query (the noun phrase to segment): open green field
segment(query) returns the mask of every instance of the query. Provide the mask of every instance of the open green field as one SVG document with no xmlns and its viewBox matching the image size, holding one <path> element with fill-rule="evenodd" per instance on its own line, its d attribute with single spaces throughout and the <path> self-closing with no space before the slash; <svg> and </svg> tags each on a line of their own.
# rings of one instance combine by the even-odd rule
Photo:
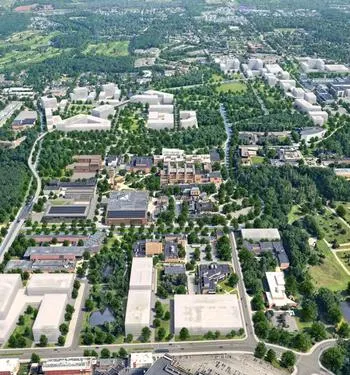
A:
<svg viewBox="0 0 350 375">
<path fill-rule="evenodd" d="M 229 92 L 229 91 L 234 93 L 239 92 L 245 92 L 247 89 L 245 83 L 241 82 L 231 82 L 229 83 L 224 83 L 219 86 L 217 90 L 220 92 Z"/>
<path fill-rule="evenodd" d="M 251 157 L 251 162 L 253 165 L 262 164 L 264 161 L 264 157 L 260 156 L 255 156 Z"/>
<path fill-rule="evenodd" d="M 332 252 L 328 247 L 324 240 L 316 242 L 319 249 L 325 256 L 323 264 L 316 266 L 310 267 L 310 274 L 313 280 L 316 287 L 317 288 L 325 287 L 331 290 L 336 291 L 341 291 L 346 289 L 347 285 L 350 280 L 350 276 L 346 274 L 345 270 L 341 266 L 338 262 L 335 256 Z"/>
<path fill-rule="evenodd" d="M 118 56 L 127 56 L 128 54 L 128 50 L 129 42 L 127 41 L 112 41 L 110 42 L 94 44 L 89 44 L 85 50 L 84 53 L 88 55 L 98 55 L 115 57 Z"/>
<path fill-rule="evenodd" d="M 288 218 L 288 224 L 291 224 L 296 221 L 303 217 L 305 215 L 301 212 L 300 208 L 301 207 L 297 205 L 293 205 L 290 212 L 289 211 Z"/>
<path fill-rule="evenodd" d="M 55 56 L 59 55 L 63 50 L 55 48 L 50 45 L 50 40 L 56 34 L 53 33 L 46 35 L 31 31 L 27 31 L 14 34 L 9 38 L 4 41 L 0 41 L 0 48 L 6 48 L 10 47 L 0 58 L 0 68 L 9 65 L 13 66 L 31 63 L 36 63 Z"/>
<path fill-rule="evenodd" d="M 326 209 L 324 214 L 320 215 L 316 215 L 315 217 L 325 235 L 326 242 L 332 243 L 335 239 L 340 244 L 350 242 L 350 230 L 340 219 L 337 215 Z"/>
<path fill-rule="evenodd" d="M 222 282 L 218 283 L 217 288 L 217 293 L 220 294 L 236 294 L 237 292 L 235 288 L 232 288 L 229 284 L 228 286 L 227 280 L 223 280 Z"/>
</svg>

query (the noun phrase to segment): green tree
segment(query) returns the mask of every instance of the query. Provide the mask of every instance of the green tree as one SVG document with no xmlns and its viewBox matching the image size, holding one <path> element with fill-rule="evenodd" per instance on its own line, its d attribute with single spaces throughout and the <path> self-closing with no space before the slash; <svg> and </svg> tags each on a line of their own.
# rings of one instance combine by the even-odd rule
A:
<svg viewBox="0 0 350 375">
<path fill-rule="evenodd" d="M 128 334 L 125 339 L 126 344 L 127 343 L 131 343 L 133 340 L 133 335 L 132 334 Z"/>
<path fill-rule="evenodd" d="M 34 353 L 32 353 L 31 356 L 30 362 L 33 363 L 40 363 L 40 356 L 38 354 Z"/>
<path fill-rule="evenodd" d="M 323 366 L 330 370 L 334 373 L 338 373 L 343 366 L 345 359 L 345 353 L 343 349 L 337 346 L 329 349 L 324 352 L 321 357 L 321 362 Z"/>
<path fill-rule="evenodd" d="M 126 349 L 122 347 L 121 347 L 118 352 L 118 357 L 122 358 L 126 358 L 128 355 L 128 353 Z"/>
<path fill-rule="evenodd" d="M 45 335 L 41 335 L 39 341 L 39 346 L 42 347 L 46 347 L 48 344 L 48 339 Z"/>
<path fill-rule="evenodd" d="M 296 362 L 296 355 L 291 351 L 285 351 L 287 352 L 283 352 L 281 358 L 280 362 L 281 366 L 286 368 L 290 368 L 294 366 Z"/>
<path fill-rule="evenodd" d="M 336 213 L 341 217 L 344 218 L 346 215 L 346 209 L 343 205 L 339 205 L 336 209 Z"/>
<path fill-rule="evenodd" d="M 239 278 L 237 274 L 233 272 L 234 273 L 231 273 L 229 277 L 227 282 L 230 287 L 235 288 L 239 280 Z"/>
<path fill-rule="evenodd" d="M 68 333 L 68 329 L 69 329 L 67 324 L 66 323 L 62 323 L 59 328 L 62 335 L 66 335 Z"/>
<path fill-rule="evenodd" d="M 157 341 L 161 341 L 165 338 L 166 334 L 166 331 L 164 327 L 160 327 L 157 332 Z"/>
<path fill-rule="evenodd" d="M 185 327 L 184 327 L 180 330 L 179 335 L 180 339 L 183 341 L 187 340 L 190 336 L 189 330 Z"/>
<path fill-rule="evenodd" d="M 65 337 L 61 335 L 58 337 L 58 345 L 60 346 L 64 346 L 65 342 Z"/>
<path fill-rule="evenodd" d="M 101 358 L 110 358 L 110 353 L 109 349 L 105 348 L 104 347 L 101 351 Z"/>
<path fill-rule="evenodd" d="M 160 327 L 161 321 L 160 323 L 160 319 L 157 318 L 153 320 L 153 326 L 156 328 Z"/>
<path fill-rule="evenodd" d="M 301 318 L 304 322 L 308 322 L 315 321 L 317 318 L 318 313 L 317 306 L 316 302 L 312 300 L 308 299 L 305 299 L 302 304 L 301 314 Z"/>
<path fill-rule="evenodd" d="M 317 341 L 321 341 L 327 338 L 327 334 L 325 326 L 322 322 L 314 322 L 310 328 L 309 331 L 310 335 Z"/>
<path fill-rule="evenodd" d="M 271 363 L 272 363 L 276 362 L 277 358 L 276 353 L 273 349 L 269 349 L 266 354 L 265 359 L 267 361 Z"/>
<path fill-rule="evenodd" d="M 144 342 L 148 342 L 150 339 L 151 335 L 151 331 L 148 327 L 144 327 L 141 332 L 141 341 Z"/>
<path fill-rule="evenodd" d="M 349 338 L 350 336 L 350 325 L 348 323 L 344 322 L 342 322 L 339 327 L 337 332 L 340 337 L 345 338 Z"/>
<path fill-rule="evenodd" d="M 266 346 L 264 342 L 259 342 L 256 347 L 254 352 L 254 356 L 257 358 L 261 358 L 261 359 L 265 357 L 267 350 Z"/>
</svg>

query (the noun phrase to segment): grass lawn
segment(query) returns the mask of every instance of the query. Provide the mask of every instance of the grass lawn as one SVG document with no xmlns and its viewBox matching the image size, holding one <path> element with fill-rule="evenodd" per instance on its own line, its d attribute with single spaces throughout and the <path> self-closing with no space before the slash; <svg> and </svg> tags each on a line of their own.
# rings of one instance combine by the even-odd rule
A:
<svg viewBox="0 0 350 375">
<path fill-rule="evenodd" d="M 228 92 L 230 91 L 235 93 L 236 92 L 245 92 L 247 89 L 245 83 L 241 82 L 232 82 L 228 83 L 223 83 L 223 84 L 219 86 L 217 90 L 220 92 Z"/>
<path fill-rule="evenodd" d="M 251 157 L 251 162 L 253 165 L 262 164 L 264 161 L 264 157 L 260 156 L 255 156 Z"/>
<path fill-rule="evenodd" d="M 34 323 L 34 314 L 23 314 L 24 320 L 24 324 L 22 325 L 17 324 L 17 325 L 14 331 L 13 330 L 13 335 L 17 335 L 22 336 L 25 338 L 26 342 L 25 348 L 29 348 L 32 346 L 34 338 L 33 339 L 32 327 Z M 30 331 L 30 335 L 29 336 L 25 336 L 25 331 L 28 327 Z M 7 349 L 9 347 L 7 343 L 6 345 Z"/>
<path fill-rule="evenodd" d="M 297 205 L 293 205 L 290 212 L 289 211 L 288 218 L 288 224 L 292 224 L 294 222 L 298 220 L 304 216 L 300 210 L 300 207 Z"/>
<path fill-rule="evenodd" d="M 350 250 L 346 250 L 348 251 L 337 251 L 336 254 L 337 256 L 349 271 L 350 271 Z"/>
<path fill-rule="evenodd" d="M 88 55 L 93 55 L 112 56 L 126 56 L 129 54 L 128 50 L 129 42 L 127 41 L 112 41 L 110 42 L 94 44 L 89 44 L 85 50 L 84 53 Z"/>
<path fill-rule="evenodd" d="M 316 287 L 317 288 L 325 287 L 333 291 L 341 291 L 346 289 L 347 285 L 350 280 L 350 276 L 348 276 L 344 270 L 338 262 L 325 242 L 322 240 L 317 242 L 317 245 L 320 250 L 325 256 L 323 264 L 315 266 L 310 267 L 310 274 L 313 280 Z"/>
<path fill-rule="evenodd" d="M 334 214 L 330 211 L 326 209 L 324 214 L 320 215 L 316 215 L 315 217 L 319 224 L 325 235 L 327 242 L 331 243 L 335 240 L 337 240 L 339 244 L 350 242 L 350 229 Z"/>
<path fill-rule="evenodd" d="M 216 73 L 214 73 L 211 78 L 214 82 L 221 82 L 223 79 L 224 78 L 220 75 Z"/>
<path fill-rule="evenodd" d="M 218 294 L 235 294 L 237 293 L 236 289 L 229 286 L 226 280 L 223 281 L 217 284 L 217 290 Z"/>
<path fill-rule="evenodd" d="M 346 202 L 336 202 L 336 206 L 338 207 L 339 205 L 343 205 L 346 209 L 346 213 L 344 219 L 346 221 L 350 224 L 350 203 Z"/>
<path fill-rule="evenodd" d="M 170 320 L 166 320 L 160 319 L 160 327 L 164 328 L 166 332 L 165 338 L 161 341 L 167 341 L 166 338 L 169 335 L 170 331 Z M 167 304 L 162 304 L 164 312 L 164 314 L 169 311 L 169 305 Z M 157 335 L 158 328 L 155 333 L 155 338 Z"/>
</svg>

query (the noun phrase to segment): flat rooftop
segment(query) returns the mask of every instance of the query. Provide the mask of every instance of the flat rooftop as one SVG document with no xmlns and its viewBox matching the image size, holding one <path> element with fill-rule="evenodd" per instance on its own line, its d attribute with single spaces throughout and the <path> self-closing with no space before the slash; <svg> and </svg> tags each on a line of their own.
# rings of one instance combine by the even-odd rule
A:
<svg viewBox="0 0 350 375">
<path fill-rule="evenodd" d="M 132 263 L 131 273 L 130 278 L 129 287 L 133 289 L 140 288 L 147 289 L 151 289 L 152 285 L 153 266 L 153 262 L 152 258 L 144 257 L 134 257 Z"/>
<path fill-rule="evenodd" d="M 49 371 L 69 369 L 80 370 L 90 369 L 95 361 L 95 358 L 87 357 L 67 357 L 69 358 L 51 359 L 47 359 L 43 361 L 43 371 L 45 371 L 51 370 Z"/>
<path fill-rule="evenodd" d="M 241 229 L 242 238 L 248 240 L 264 240 L 262 239 L 271 240 L 280 240 L 281 237 L 277 228 L 250 228 L 246 229 Z"/>
<path fill-rule="evenodd" d="M 147 210 L 148 204 L 148 193 L 141 191 L 122 191 L 118 192 L 112 192 L 109 197 L 108 202 L 107 211 L 143 211 Z"/>
<path fill-rule="evenodd" d="M 191 333 L 204 333 L 210 331 L 221 330 L 222 333 L 227 332 L 233 329 L 238 329 L 243 327 L 243 324 L 238 299 L 236 295 L 226 295 L 207 294 L 203 295 L 174 295 L 174 320 L 176 334 L 184 327 L 187 327 Z"/>
<path fill-rule="evenodd" d="M 24 255 L 23 256 L 24 258 L 28 258 L 35 255 L 65 255 L 72 254 L 76 256 L 82 256 L 87 247 L 83 246 L 40 246 L 38 247 L 28 247 Z"/>
<path fill-rule="evenodd" d="M 45 294 L 43 297 L 37 316 L 33 325 L 33 330 L 48 329 L 54 329 L 58 328 L 61 323 L 61 318 L 66 306 L 67 302 L 67 294 Z"/>
<path fill-rule="evenodd" d="M 141 327 L 141 329 L 146 326 L 149 326 L 150 322 L 151 302 L 151 290 L 138 290 L 130 289 L 128 295 L 127 305 L 125 319 L 125 325 L 127 330 L 129 326 L 133 325 Z"/>
<path fill-rule="evenodd" d="M 54 288 L 58 291 L 63 289 L 64 290 L 69 289 L 72 285 L 74 281 L 74 274 L 33 274 L 29 280 L 27 285 L 27 289 L 40 289 L 44 290 L 48 288 Z"/>
<path fill-rule="evenodd" d="M 4 313 L 7 309 L 13 298 L 14 292 L 15 294 L 22 285 L 21 278 L 19 274 L 0 274 L 0 315 Z"/>
</svg>

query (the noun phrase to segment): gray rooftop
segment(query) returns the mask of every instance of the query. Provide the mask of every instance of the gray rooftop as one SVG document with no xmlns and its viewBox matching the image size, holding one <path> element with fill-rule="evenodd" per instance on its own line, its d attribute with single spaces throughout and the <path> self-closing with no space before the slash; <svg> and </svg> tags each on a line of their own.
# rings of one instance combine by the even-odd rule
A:
<svg viewBox="0 0 350 375">
<path fill-rule="evenodd" d="M 28 258 L 34 255 L 46 255 L 51 254 L 64 255 L 73 254 L 77 257 L 81 257 L 87 248 L 84 246 L 39 246 L 37 247 L 28 247 L 23 257 Z"/>
<path fill-rule="evenodd" d="M 20 112 L 15 119 L 15 121 L 22 121 L 27 119 L 31 119 L 36 120 L 37 118 L 37 112 L 33 111 L 29 111 L 25 110 L 21 112 Z"/>
<path fill-rule="evenodd" d="M 148 204 L 148 193 L 141 191 L 121 191 L 119 192 L 112 192 L 108 200 L 107 211 L 143 211 L 147 210 Z"/>
</svg>

